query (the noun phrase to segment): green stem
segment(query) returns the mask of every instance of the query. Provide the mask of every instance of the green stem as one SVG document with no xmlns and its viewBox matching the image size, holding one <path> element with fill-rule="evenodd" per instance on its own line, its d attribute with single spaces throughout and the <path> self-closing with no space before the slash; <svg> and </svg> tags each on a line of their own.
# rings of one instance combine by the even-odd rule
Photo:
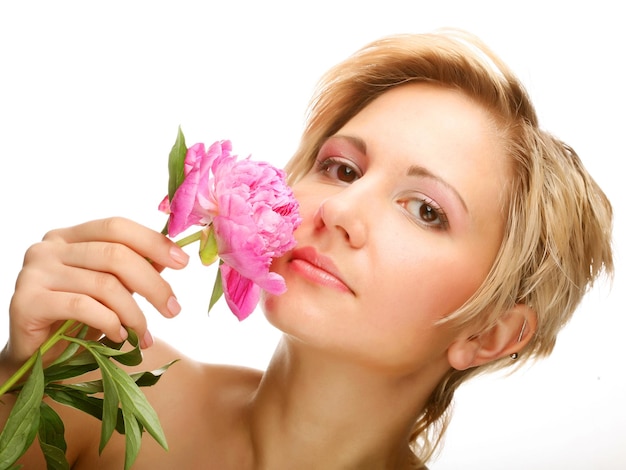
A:
<svg viewBox="0 0 626 470">
<path fill-rule="evenodd" d="M 202 230 L 200 230 L 187 236 L 177 241 L 176 240 L 176 244 L 182 247 L 197 241 L 201 239 L 202 234 Z"/>
<path fill-rule="evenodd" d="M 30 369 L 36 361 L 37 351 L 0 387 L 0 397 L 12 388 Z M 42 356 L 49 350 L 59 341 L 63 339 L 66 331 L 73 326 L 77 322 L 74 320 L 66 320 L 57 331 L 40 346 L 39 350 Z"/>
</svg>

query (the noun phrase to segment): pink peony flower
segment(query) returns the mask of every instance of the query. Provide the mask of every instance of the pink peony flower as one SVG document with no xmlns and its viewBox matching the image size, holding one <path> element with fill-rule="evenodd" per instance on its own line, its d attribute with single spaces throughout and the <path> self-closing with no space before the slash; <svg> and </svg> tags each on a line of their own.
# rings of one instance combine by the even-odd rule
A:
<svg viewBox="0 0 626 470">
<path fill-rule="evenodd" d="M 294 231 L 301 221 L 298 211 L 298 204 L 286 183 L 284 172 L 267 163 L 253 161 L 249 159 L 239 160 L 230 154 L 231 146 L 229 141 L 215 142 L 205 154 L 203 144 L 196 144 L 188 150 L 185 160 L 185 178 L 169 205 L 166 197 L 159 207 L 170 214 L 169 235 L 173 237 L 193 225 L 211 225 L 217 244 L 218 255 L 223 262 L 220 271 L 225 298 L 232 312 L 241 320 L 245 319 L 254 309 L 259 300 L 261 289 L 277 295 L 286 291 L 284 279 L 279 275 L 269 270 L 273 258 L 279 257 L 295 246 Z"/>
<path fill-rule="evenodd" d="M 273 294 L 282 294 L 286 289 L 284 278 L 269 271 L 272 259 L 281 256 L 295 246 L 294 231 L 300 223 L 297 203 L 290 188 L 286 185 L 284 172 L 264 162 L 255 162 L 248 159 L 239 161 L 234 157 L 226 157 L 215 161 L 212 168 L 215 178 L 212 193 L 220 212 L 213 220 L 219 255 L 224 263 L 221 268 L 224 291 L 227 303 L 238 318 L 243 319 L 249 315 L 258 301 L 260 290 L 250 284 L 256 284 L 262 289 Z"/>
</svg>

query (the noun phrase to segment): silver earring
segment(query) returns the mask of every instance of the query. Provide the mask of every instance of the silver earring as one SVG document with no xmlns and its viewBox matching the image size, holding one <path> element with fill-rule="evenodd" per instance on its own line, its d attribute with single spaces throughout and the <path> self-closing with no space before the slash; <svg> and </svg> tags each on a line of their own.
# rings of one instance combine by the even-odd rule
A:
<svg viewBox="0 0 626 470">
<path fill-rule="evenodd" d="M 523 336 L 527 323 L 526 319 L 524 319 L 523 325 L 522 325 L 520 333 L 517 340 L 518 343 L 522 340 Z M 509 355 L 512 360 L 515 360 L 519 358 L 519 353 L 517 352 L 515 352 Z"/>
</svg>

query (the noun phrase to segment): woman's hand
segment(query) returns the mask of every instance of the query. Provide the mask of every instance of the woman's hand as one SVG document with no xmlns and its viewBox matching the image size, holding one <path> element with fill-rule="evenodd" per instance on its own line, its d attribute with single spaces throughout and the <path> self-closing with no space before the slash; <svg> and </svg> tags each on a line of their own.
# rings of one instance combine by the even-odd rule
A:
<svg viewBox="0 0 626 470">
<path fill-rule="evenodd" d="M 17 279 L 15 292 L 10 303 L 10 338 L 4 353 L 14 363 L 23 363 L 66 319 L 73 319 L 86 324 L 116 341 L 126 340 L 125 326 L 132 328 L 142 340 L 142 347 L 150 347 L 152 339 L 146 327 L 146 319 L 133 297 L 133 292 L 141 295 L 166 317 L 173 317 L 179 313 L 180 307 L 169 284 L 159 274 L 164 267 L 179 269 L 187 265 L 188 255 L 173 242 L 158 232 L 123 218 L 109 218 L 62 229 L 53 230 L 46 234 L 42 241 L 30 247 L 26 252 L 23 267 Z"/>
</svg>

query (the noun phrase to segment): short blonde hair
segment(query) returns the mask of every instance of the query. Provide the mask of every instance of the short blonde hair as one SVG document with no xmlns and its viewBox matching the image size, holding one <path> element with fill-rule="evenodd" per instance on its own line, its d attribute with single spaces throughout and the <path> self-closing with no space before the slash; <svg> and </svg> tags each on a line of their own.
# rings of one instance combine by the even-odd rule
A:
<svg viewBox="0 0 626 470">
<path fill-rule="evenodd" d="M 612 208 L 607 198 L 586 170 L 573 149 L 540 128 L 535 110 L 523 86 L 507 66 L 476 37 L 458 30 L 444 30 L 430 34 L 395 35 L 370 43 L 322 77 L 309 108 L 306 125 L 299 148 L 286 167 L 292 184 L 309 171 L 323 142 L 335 133 L 370 102 L 391 88 L 410 82 L 429 82 L 461 91 L 490 112 L 500 135 L 514 174 L 508 189 L 508 205 L 505 209 L 505 231 L 500 249 L 490 272 L 478 291 L 459 309 L 444 320 L 460 326 L 473 322 L 487 329 L 517 303 L 527 304 L 535 310 L 538 320 L 536 333 L 521 353 L 519 364 L 528 358 L 546 356 L 552 351 L 559 331 L 568 321 L 584 295 L 602 271 L 612 273 L 613 266 L 611 250 Z M 433 393 L 423 414 L 416 424 L 412 438 L 416 452 L 422 460 L 427 460 L 443 435 L 449 418 L 447 411 L 458 384 L 485 370 L 494 370 L 509 365 L 511 361 L 500 360 L 490 364 L 465 371 L 451 370 Z"/>
</svg>

